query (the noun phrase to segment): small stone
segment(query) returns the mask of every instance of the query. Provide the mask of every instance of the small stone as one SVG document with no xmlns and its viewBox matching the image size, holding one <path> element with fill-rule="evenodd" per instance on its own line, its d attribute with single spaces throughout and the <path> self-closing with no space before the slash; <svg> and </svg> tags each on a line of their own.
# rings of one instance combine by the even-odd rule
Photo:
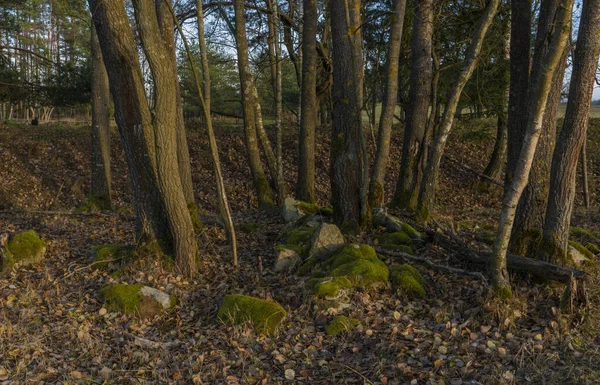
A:
<svg viewBox="0 0 600 385">
<path fill-rule="evenodd" d="M 373 334 L 373 330 L 369 329 L 367 329 L 365 333 L 366 333 L 367 336 L 372 336 Z"/>
<path fill-rule="evenodd" d="M 455 365 L 456 363 L 456 367 L 461 368 L 465 366 L 465 363 L 461 360 L 456 360 Z"/>
<path fill-rule="evenodd" d="M 103 307 L 103 309 L 102 307 L 99 311 L 99 315 L 102 316 L 106 315 L 107 313 L 107 309 Z"/>
<path fill-rule="evenodd" d="M 542 352 L 544 348 L 543 345 L 539 344 L 535 344 L 537 345 L 534 345 L 534 350 L 537 352 Z"/>
<path fill-rule="evenodd" d="M 434 339 L 434 342 L 438 344 L 441 344 L 442 343 L 442 339 L 440 337 L 436 336 Z"/>
<path fill-rule="evenodd" d="M 497 352 L 498 350 L 498 355 L 502 358 L 506 357 L 506 349 L 502 347 L 498 347 Z"/>
<path fill-rule="evenodd" d="M 71 377 L 76 380 L 79 380 L 83 378 L 83 374 L 79 371 L 75 371 L 77 370 L 70 372 Z"/>
<path fill-rule="evenodd" d="M 439 346 L 438 348 L 438 352 L 441 354 L 447 354 L 448 349 L 446 348 L 448 347 L 443 346 Z"/>
<path fill-rule="evenodd" d="M 292 369 L 286 369 L 285 372 L 285 378 L 290 381 L 294 380 L 295 376 L 295 371 Z"/>
</svg>

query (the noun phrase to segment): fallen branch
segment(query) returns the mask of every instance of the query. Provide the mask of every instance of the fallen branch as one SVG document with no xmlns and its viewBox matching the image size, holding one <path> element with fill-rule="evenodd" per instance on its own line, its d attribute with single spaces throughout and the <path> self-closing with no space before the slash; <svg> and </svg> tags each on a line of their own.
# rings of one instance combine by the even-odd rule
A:
<svg viewBox="0 0 600 385">
<path fill-rule="evenodd" d="M 116 213 L 108 214 L 110 213 L 90 212 L 84 212 L 62 211 L 36 210 L 14 209 L 9 209 L 7 210 L 0 210 L 0 214 L 16 214 L 20 213 L 27 214 L 43 215 L 56 216 L 87 216 L 110 217 L 117 217 L 121 219 L 128 220 L 135 220 L 135 217 Z"/>
<path fill-rule="evenodd" d="M 375 249 L 378 253 L 402 258 L 418 262 L 423 263 L 435 269 L 457 274 L 468 275 L 476 277 L 482 281 L 487 288 L 488 286 L 488 282 L 484 275 L 480 272 L 474 272 L 448 266 L 436 264 L 427 258 L 416 256 L 401 252 L 387 250 L 380 248 Z"/>
<path fill-rule="evenodd" d="M 445 156 L 446 159 L 451 162 L 456 164 L 463 169 L 491 182 L 492 183 L 502 187 L 504 186 L 504 183 L 496 179 L 479 172 L 473 169 L 468 166 L 461 163 L 449 157 Z"/>
</svg>

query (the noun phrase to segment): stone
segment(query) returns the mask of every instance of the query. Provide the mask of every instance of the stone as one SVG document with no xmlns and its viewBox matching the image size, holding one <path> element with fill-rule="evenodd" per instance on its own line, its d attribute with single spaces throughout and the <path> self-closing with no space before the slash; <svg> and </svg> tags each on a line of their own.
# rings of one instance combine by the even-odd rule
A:
<svg viewBox="0 0 600 385">
<path fill-rule="evenodd" d="M 274 267 L 274 271 L 277 272 L 289 271 L 293 269 L 297 264 L 301 262 L 301 258 L 297 251 L 286 247 L 284 244 L 275 248 L 277 253 Z"/>
<path fill-rule="evenodd" d="M 165 311 L 174 306 L 176 302 L 175 298 L 159 290 L 139 284 L 130 285 L 126 284 L 115 284 L 104 287 L 101 291 L 106 303 L 105 308 L 109 310 L 131 315 L 137 315 L 143 318 L 148 318 Z"/>
<path fill-rule="evenodd" d="M 288 223 L 295 222 L 306 215 L 319 213 L 320 209 L 318 205 L 300 201 L 298 201 L 288 196 L 284 201 L 282 209 L 282 215 L 285 222 Z"/>
<path fill-rule="evenodd" d="M 326 329 L 326 333 L 331 336 L 335 336 L 341 333 L 345 333 L 349 332 L 353 330 L 360 325 L 360 321 L 356 319 L 343 316 L 335 316 L 329 324 Z"/>
<path fill-rule="evenodd" d="M 576 265 L 580 266 L 586 263 L 589 263 L 591 259 L 593 262 L 593 254 L 583 247 L 579 247 L 579 245 L 574 242 L 570 242 L 568 249 L 568 254 Z"/>
<path fill-rule="evenodd" d="M 34 264 L 42 261 L 47 251 L 47 243 L 41 239 L 34 230 L 30 230 L 17 234 L 8 241 L 3 254 L 5 258 L 0 258 L 0 271 L 4 271 L 6 269 L 11 269 L 17 263 L 24 265 Z"/>
<path fill-rule="evenodd" d="M 276 302 L 239 294 L 235 294 L 226 296 L 218 312 L 217 318 L 223 322 L 237 325 L 249 322 L 258 333 L 271 334 L 277 330 L 287 314 L 284 308 Z"/>
<path fill-rule="evenodd" d="M 322 223 L 313 234 L 310 241 L 310 247 L 308 253 L 308 258 L 313 258 L 319 261 L 322 261 L 326 259 L 342 247 L 345 242 L 344 238 L 339 228 L 335 224 Z"/>
</svg>

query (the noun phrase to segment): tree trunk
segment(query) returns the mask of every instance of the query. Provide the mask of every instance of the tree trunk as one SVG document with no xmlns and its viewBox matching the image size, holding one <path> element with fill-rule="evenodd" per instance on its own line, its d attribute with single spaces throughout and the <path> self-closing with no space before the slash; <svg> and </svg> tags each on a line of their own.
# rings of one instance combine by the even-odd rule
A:
<svg viewBox="0 0 600 385">
<path fill-rule="evenodd" d="M 329 0 L 332 27 L 334 75 L 333 94 L 334 100 L 330 172 L 334 218 L 343 231 L 355 231 L 367 224 L 368 214 L 366 198 L 368 157 L 362 126 L 363 86 L 364 77 L 360 13 L 360 0 Z"/>
<path fill-rule="evenodd" d="M 430 219 L 430 214 L 434 205 L 436 184 L 444 148 L 451 130 L 459 101 L 464 87 L 470 78 L 478 63 L 478 58 L 485 37 L 488 30 L 492 23 L 497 12 L 501 0 L 489 0 L 484 12 L 479 21 L 471 42 L 465 56 L 465 60 L 463 64 L 463 68 L 458 78 L 453 85 L 446 105 L 440 126 L 436 133 L 428 158 L 427 167 L 422 180 L 420 188 L 417 209 L 417 220 L 423 223 L 427 223 Z"/>
<path fill-rule="evenodd" d="M 251 171 L 260 208 L 269 208 L 273 206 L 273 200 L 272 193 L 261 162 L 259 146 L 256 127 L 255 113 L 256 103 L 254 95 L 254 83 L 250 69 L 244 12 L 244 0 L 234 0 L 236 38 L 238 62 L 238 66 L 240 77 L 241 91 L 244 116 L 244 128 L 246 145 L 248 153 L 249 166 Z"/>
<path fill-rule="evenodd" d="M 111 174 L 110 151 L 110 94 L 108 76 L 103 62 L 101 50 L 95 28 L 92 24 L 91 35 L 92 106 L 92 169 L 91 182 L 90 203 L 103 210 L 111 210 Z"/>
<path fill-rule="evenodd" d="M 570 83 L 568 103 L 563 126 L 553 158 L 549 193 L 552 198 L 548 202 L 540 250 L 540 257 L 544 260 L 556 263 L 564 263 L 567 255 L 571 215 L 573 208 L 575 196 L 575 186 L 578 158 L 585 141 L 595 76 L 600 50 L 600 35 L 597 30 L 600 23 L 600 0 L 584 0 L 573 62 L 573 70 Z"/>
<path fill-rule="evenodd" d="M 410 82 L 409 97 L 410 102 L 407 108 L 402 155 L 399 175 L 392 203 L 394 206 L 416 208 L 419 187 L 415 185 L 416 181 L 421 179 L 420 171 L 418 166 L 427 123 L 431 96 L 432 63 L 431 58 L 433 31 L 434 0 L 414 1 L 414 17 L 412 33 Z"/>
<path fill-rule="evenodd" d="M 317 41 L 316 37 L 318 16 L 316 0 L 304 0 L 303 27 L 303 51 L 302 72 L 301 109 L 299 139 L 298 176 L 296 187 L 296 199 L 312 203 L 316 202 L 315 191 L 315 128 L 317 124 L 317 112 L 318 106 L 316 89 L 317 85 Z"/>
<path fill-rule="evenodd" d="M 197 248 L 192 221 L 189 214 L 182 187 L 177 160 L 176 121 L 176 105 L 173 101 L 176 95 L 175 66 L 161 36 L 155 6 L 151 0 L 134 0 L 133 5 L 140 38 L 154 81 L 155 108 L 152 114 L 148 106 L 135 40 L 123 2 L 118 0 L 111 2 L 110 6 L 98 0 L 89 0 L 110 82 L 111 90 L 115 104 L 115 113 L 127 157 L 139 219 L 138 224 L 138 234 L 151 241 L 159 241 L 166 253 L 174 255 L 177 267 L 184 276 L 192 276 L 197 270 Z"/>
<path fill-rule="evenodd" d="M 588 165 L 587 156 L 587 134 L 585 139 L 584 137 L 582 146 L 581 155 L 582 180 L 582 186 L 584 198 L 584 205 L 587 210 L 591 207 L 589 187 Z"/>
<path fill-rule="evenodd" d="M 493 250 L 494 257 L 491 266 L 491 274 L 494 287 L 500 295 L 510 296 L 510 285 L 506 265 L 506 257 L 518 202 L 527 182 L 542 127 L 543 118 L 554 75 L 560 63 L 567 41 L 570 29 L 573 0 L 561 0 L 556 19 L 556 32 L 552 38 L 547 55 L 541 66 L 539 75 L 534 80 L 528 123 L 518 163 L 509 187 L 505 191 L 497 235 Z"/>
<path fill-rule="evenodd" d="M 384 195 L 385 177 L 388 163 L 392 128 L 395 110 L 397 105 L 398 93 L 398 73 L 400 50 L 406 6 L 406 0 L 394 0 L 393 5 L 393 14 L 391 24 L 391 28 L 386 67 L 386 82 L 379 125 L 379 129 L 377 139 L 377 147 L 369 189 L 369 203 L 372 209 L 382 207 L 384 200 Z"/>
</svg>

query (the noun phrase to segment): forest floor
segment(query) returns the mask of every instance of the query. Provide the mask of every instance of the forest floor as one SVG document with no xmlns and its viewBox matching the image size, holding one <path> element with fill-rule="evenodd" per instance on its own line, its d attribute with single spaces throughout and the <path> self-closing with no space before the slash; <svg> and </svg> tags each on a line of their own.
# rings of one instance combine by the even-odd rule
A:
<svg viewBox="0 0 600 385">
<path fill-rule="evenodd" d="M 245 155 L 241 126 L 220 124 L 218 132 L 224 175 L 236 226 L 256 222 L 256 229 L 249 233 L 238 231 L 240 267 L 233 268 L 223 229 L 209 224 L 198 237 L 204 264 L 200 275 L 189 281 L 163 268 L 155 257 L 136 261 L 119 276 L 89 267 L 92 245 L 134 242 L 133 213 L 124 157 L 116 132 L 113 138 L 113 173 L 115 212 L 98 215 L 62 215 L 84 205 L 89 187 L 90 153 L 90 127 L 0 125 L 0 233 L 34 229 L 50 244 L 44 262 L 19 268 L 0 278 L 0 384 L 289 384 L 600 384 L 600 276 L 597 265 L 585 267 L 590 273 L 590 310 L 575 315 L 561 314 L 558 305 L 563 288 L 513 276 L 515 298 L 506 302 L 490 298 L 483 282 L 470 276 L 444 273 L 415 264 L 426 280 L 427 299 L 408 300 L 387 290 L 373 293 L 354 292 L 347 314 L 364 322 L 357 331 L 332 338 L 325 333 L 321 320 L 315 319 L 304 286 L 306 277 L 272 273 L 275 240 L 285 225 L 278 211 L 257 212 Z M 501 198 L 499 187 L 483 193 L 477 186 L 477 176 L 459 165 L 482 171 L 493 146 L 496 124 L 492 120 L 463 121 L 450 139 L 440 181 L 436 218 L 477 249 L 490 249 L 480 238 L 481 231 L 495 229 Z M 276 300 L 289 312 L 280 332 L 267 338 L 244 326 L 231 327 L 216 320 L 216 312 L 225 294 L 240 293 Z M 167 291 L 178 298 L 176 310 L 146 321 L 105 310 L 99 291 L 104 286 L 114 282 L 141 283 Z M 197 201 L 205 212 L 216 212 L 216 194 L 206 139 L 202 132 L 191 131 L 189 137 Z M 600 120 L 594 120 L 590 129 L 589 152 L 593 211 L 582 210 L 580 195 L 573 225 L 600 231 L 598 184 L 600 175 Z M 317 192 L 320 205 L 328 205 L 328 134 L 320 129 L 317 142 Z M 428 243 L 416 252 L 440 264 L 475 270 L 459 253 L 452 253 Z M 284 140 L 286 180 L 291 184 L 295 179 L 296 142 L 291 131 Z M 399 171 L 399 134 L 396 130 L 387 185 L 388 194 Z M 372 244 L 373 233 L 362 233 L 349 241 Z M 382 258 L 389 266 L 399 261 Z M 369 137 L 369 149 L 373 151 L 373 140 Z"/>
</svg>

